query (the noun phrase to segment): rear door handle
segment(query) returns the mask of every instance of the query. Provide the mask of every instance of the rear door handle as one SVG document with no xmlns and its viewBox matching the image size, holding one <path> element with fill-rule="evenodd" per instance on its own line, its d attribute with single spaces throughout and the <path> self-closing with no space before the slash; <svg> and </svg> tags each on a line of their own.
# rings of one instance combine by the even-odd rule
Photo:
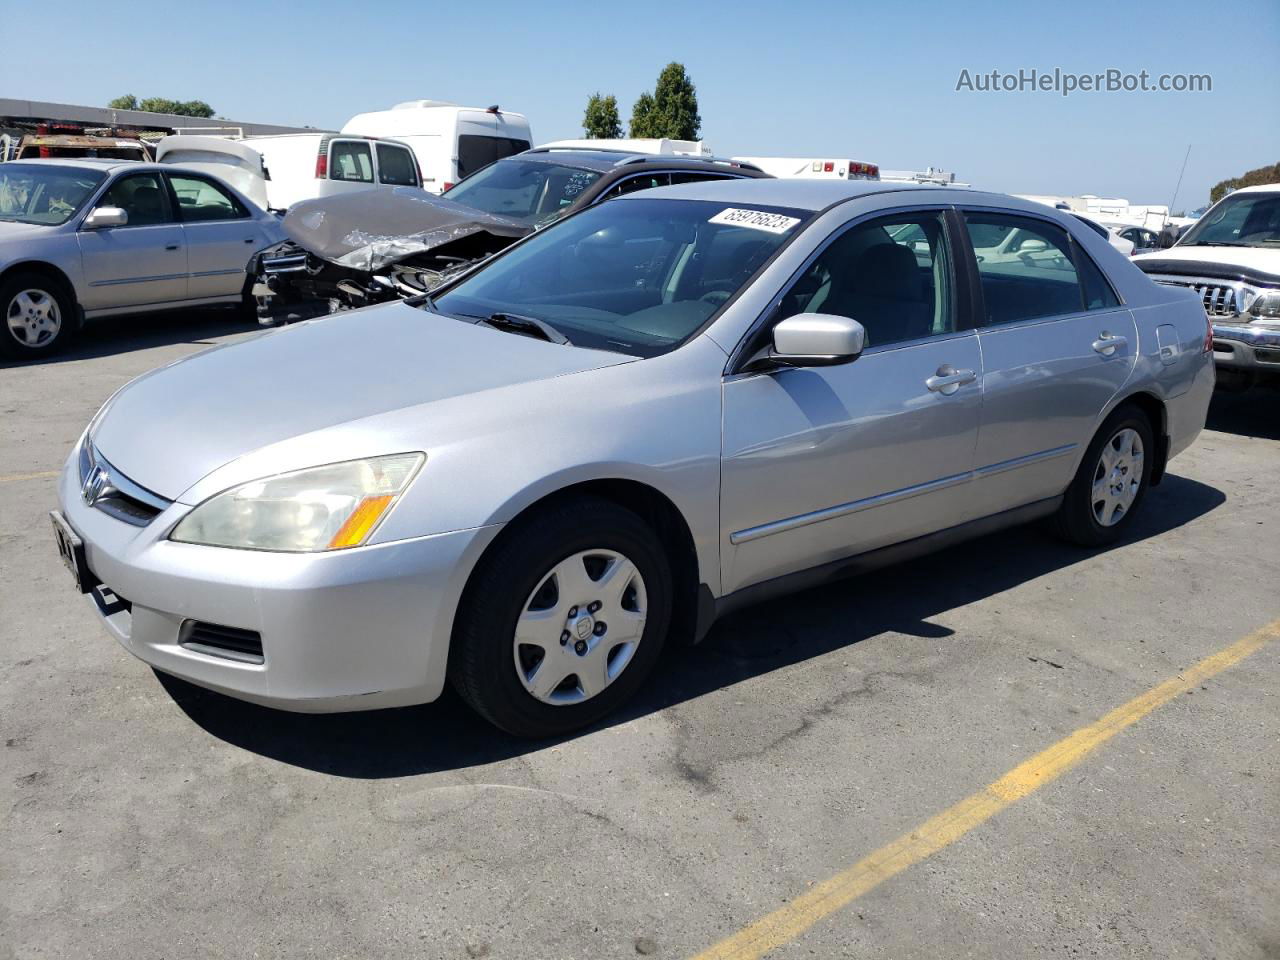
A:
<svg viewBox="0 0 1280 960">
<path fill-rule="evenodd" d="M 170 244 L 163 247 L 167 251 L 174 251 L 179 249 L 179 244 Z"/>
<path fill-rule="evenodd" d="M 1092 349 L 1103 356 L 1108 357 L 1113 356 L 1117 348 L 1122 347 L 1127 345 L 1128 341 L 1126 337 L 1119 335 L 1112 335 L 1108 332 L 1104 331 L 1097 340 L 1093 341 L 1092 345 Z"/>
<path fill-rule="evenodd" d="M 244 239 L 244 243 L 249 244 L 251 244 L 255 242 L 255 238 L 252 237 Z"/>
<path fill-rule="evenodd" d="M 925 384 L 930 391 L 949 396 L 957 392 L 960 386 L 973 382 L 976 378 L 976 372 L 970 369 L 956 369 L 948 363 L 938 368 L 937 374 L 926 379 Z"/>
</svg>

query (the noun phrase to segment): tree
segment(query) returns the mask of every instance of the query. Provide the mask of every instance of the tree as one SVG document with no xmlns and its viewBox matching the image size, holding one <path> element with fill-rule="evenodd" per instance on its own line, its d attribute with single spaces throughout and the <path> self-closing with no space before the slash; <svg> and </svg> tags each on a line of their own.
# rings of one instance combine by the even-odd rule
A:
<svg viewBox="0 0 1280 960">
<path fill-rule="evenodd" d="M 698 140 L 701 125 L 695 87 L 682 64 L 672 62 L 665 67 L 658 78 L 654 94 L 654 126 L 659 132 L 654 135 L 681 140 Z"/>
<path fill-rule="evenodd" d="M 131 94 L 116 98 L 108 103 L 108 107 L 113 109 L 138 110 L 149 112 L 173 114 L 192 117 L 207 118 L 214 116 L 215 111 L 210 105 L 201 100 L 179 101 L 158 97 L 150 97 L 139 101 L 137 97 Z"/>
<path fill-rule="evenodd" d="M 612 95 L 604 96 L 597 92 L 589 98 L 584 117 L 583 125 L 586 137 L 592 139 L 612 139 L 621 137 L 621 129 L 616 97 Z"/>
<path fill-rule="evenodd" d="M 640 95 L 633 108 L 630 130 L 630 137 L 698 140 L 701 125 L 695 87 L 682 64 L 671 62 L 661 71 L 653 94 L 645 92 Z"/>
<path fill-rule="evenodd" d="M 648 138 L 658 136 L 654 131 L 654 122 L 655 104 L 653 95 L 646 91 L 642 93 L 633 106 L 632 116 L 630 122 L 629 136 L 633 138 Z"/>
<path fill-rule="evenodd" d="M 1249 171 L 1239 177 L 1225 180 L 1211 187 L 1210 198 L 1211 203 L 1215 203 L 1227 194 L 1228 189 L 1238 189 L 1248 186 L 1273 183 L 1280 181 L 1280 163 Z"/>
</svg>

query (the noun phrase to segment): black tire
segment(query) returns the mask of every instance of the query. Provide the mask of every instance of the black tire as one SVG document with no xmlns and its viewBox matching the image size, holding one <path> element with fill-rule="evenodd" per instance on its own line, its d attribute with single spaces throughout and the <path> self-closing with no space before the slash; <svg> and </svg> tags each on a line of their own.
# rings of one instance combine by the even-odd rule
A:
<svg viewBox="0 0 1280 960">
<path fill-rule="evenodd" d="M 611 502 L 593 497 L 558 503 L 513 523 L 475 569 L 460 603 L 452 638 L 449 673 L 453 686 L 478 713 L 499 728 L 516 736 L 538 738 L 562 735 L 587 726 L 618 707 L 642 685 L 659 658 L 670 624 L 673 591 L 669 562 L 656 535 L 638 515 Z M 515 629 L 527 601 L 559 562 L 578 553 L 598 549 L 614 551 L 632 561 L 642 578 L 646 597 L 646 618 L 639 642 L 621 672 L 596 695 L 577 703 L 556 705 L 539 700 L 522 684 L 516 669 Z"/>
<path fill-rule="evenodd" d="M 18 272 L 7 276 L 0 283 L 0 356 L 16 361 L 31 361 L 52 355 L 64 347 L 75 335 L 79 320 L 74 297 L 64 284 L 42 273 Z M 15 299 L 29 290 L 35 294 L 29 298 L 36 307 L 42 306 L 45 297 L 56 310 L 58 327 L 52 335 L 42 336 L 39 316 L 23 316 L 23 305 Z M 10 325 L 11 313 L 16 321 L 23 323 L 24 341 Z"/>
<path fill-rule="evenodd" d="M 1152 426 L 1146 414 L 1136 405 L 1126 403 L 1117 408 L 1101 426 L 1090 444 L 1053 520 L 1054 531 L 1064 539 L 1081 546 L 1098 547 L 1114 543 L 1122 537 L 1138 511 L 1148 490 L 1153 462 L 1156 451 Z M 1095 508 L 1094 485 L 1102 476 L 1103 466 L 1101 462 L 1103 450 L 1127 430 L 1133 430 L 1140 439 L 1143 452 L 1137 490 L 1132 500 L 1117 520 L 1108 525 L 1100 521 Z"/>
</svg>

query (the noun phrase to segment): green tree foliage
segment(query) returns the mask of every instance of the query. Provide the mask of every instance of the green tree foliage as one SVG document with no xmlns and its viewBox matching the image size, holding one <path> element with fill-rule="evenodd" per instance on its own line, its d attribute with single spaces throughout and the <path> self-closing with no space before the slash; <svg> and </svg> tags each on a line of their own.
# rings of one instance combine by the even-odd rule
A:
<svg viewBox="0 0 1280 960">
<path fill-rule="evenodd" d="M 1210 201 L 1215 203 L 1225 195 L 1229 189 L 1238 189 L 1250 186 L 1280 182 L 1280 162 L 1249 171 L 1239 177 L 1225 180 L 1213 186 L 1210 192 Z"/>
<path fill-rule="evenodd" d="M 646 91 L 642 93 L 633 106 L 629 130 L 629 136 L 633 138 L 649 138 L 659 136 L 655 131 L 655 104 L 653 95 Z"/>
<path fill-rule="evenodd" d="M 179 101 L 158 97 L 151 97 L 140 100 L 131 93 L 110 101 L 107 106 L 112 109 L 139 110 L 149 112 L 173 114 L 192 117 L 207 118 L 214 116 L 215 110 L 208 104 L 202 100 Z"/>
<path fill-rule="evenodd" d="M 583 124 L 585 136 L 592 139 L 610 139 L 622 137 L 616 97 L 612 95 L 604 96 L 597 92 L 590 97 L 585 111 Z"/>
<path fill-rule="evenodd" d="M 661 71 L 653 94 L 644 91 L 634 104 L 630 127 L 630 137 L 698 140 L 701 124 L 695 87 L 682 64 L 671 62 Z"/>
</svg>

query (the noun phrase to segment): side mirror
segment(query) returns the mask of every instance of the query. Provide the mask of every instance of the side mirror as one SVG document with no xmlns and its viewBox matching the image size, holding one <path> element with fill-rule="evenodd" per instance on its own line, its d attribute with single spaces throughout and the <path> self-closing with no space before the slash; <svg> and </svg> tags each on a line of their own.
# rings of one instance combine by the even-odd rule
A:
<svg viewBox="0 0 1280 960">
<path fill-rule="evenodd" d="M 98 229 L 123 226 L 128 223 L 128 214 L 123 208 L 111 206 L 104 206 L 93 209 L 83 222 L 83 229 Z"/>
<path fill-rule="evenodd" d="M 854 319 L 842 316 L 825 314 L 799 314 L 779 322 L 773 329 L 773 348 L 752 367 L 807 367 L 836 365 L 851 362 L 863 351 L 866 339 L 865 328 Z"/>
</svg>

